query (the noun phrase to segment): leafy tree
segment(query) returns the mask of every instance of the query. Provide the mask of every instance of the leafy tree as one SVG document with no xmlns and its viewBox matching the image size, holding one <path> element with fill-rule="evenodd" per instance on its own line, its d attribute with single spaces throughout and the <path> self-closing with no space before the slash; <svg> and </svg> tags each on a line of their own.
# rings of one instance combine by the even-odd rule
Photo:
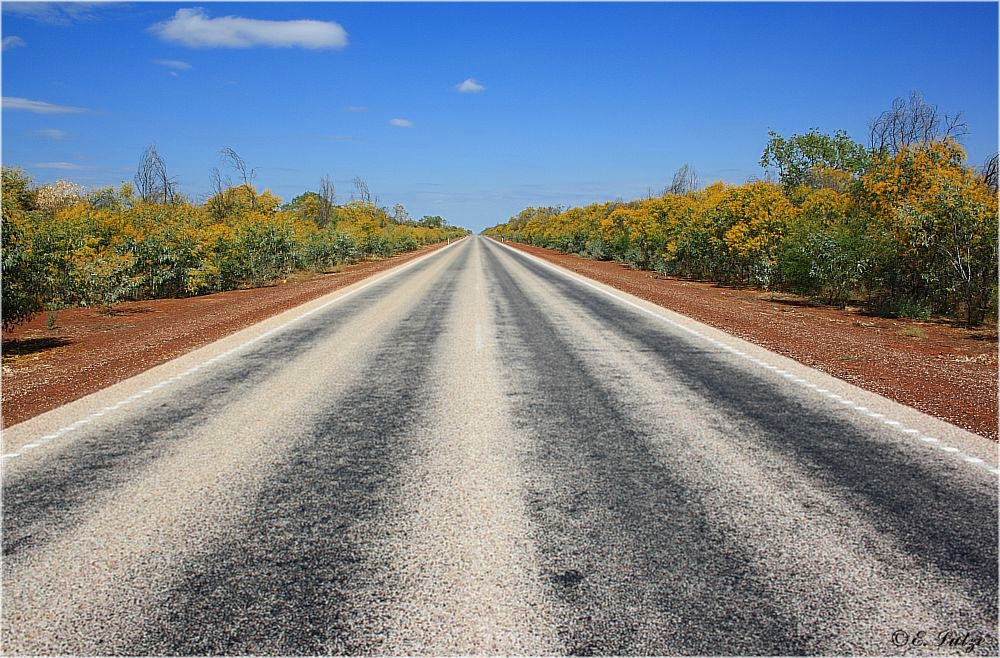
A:
<svg viewBox="0 0 1000 658">
<path fill-rule="evenodd" d="M 729 189 L 725 191 L 717 204 L 706 212 L 711 224 L 713 241 L 721 256 L 722 271 L 718 273 L 723 279 L 769 287 L 776 283 L 783 240 L 789 225 L 796 218 L 798 211 L 788 200 L 777 186 L 762 181 Z"/>
<path fill-rule="evenodd" d="M 54 183 L 41 186 L 35 190 L 34 204 L 38 210 L 49 213 L 74 205 L 86 196 L 84 189 L 80 186 L 69 181 L 59 180 Z"/>
<path fill-rule="evenodd" d="M 430 228 L 439 229 L 447 226 L 447 222 L 440 216 L 424 216 L 418 221 L 417 225 L 426 228 Z"/>
<path fill-rule="evenodd" d="M 863 179 L 859 200 L 869 218 L 873 241 L 890 241 L 892 254 L 885 254 L 881 265 L 882 285 L 889 298 L 922 300 L 943 312 L 954 312 L 955 306 L 962 306 L 967 324 L 979 324 L 995 303 L 997 262 L 997 197 L 974 170 L 966 165 L 964 151 L 957 143 L 947 140 L 920 145 L 904 147 L 892 157 L 881 157 Z"/>
<path fill-rule="evenodd" d="M 784 245 L 782 260 L 782 273 L 790 288 L 799 293 L 821 298 L 828 304 L 846 305 L 860 284 L 867 263 L 864 248 L 864 242 L 852 220 L 853 201 L 848 194 L 841 194 L 829 189 L 821 189 L 810 193 L 801 205 L 801 214 L 796 222 L 791 223 Z"/>
<path fill-rule="evenodd" d="M 324 201 L 320 194 L 312 191 L 307 191 L 300 195 L 295 197 L 289 202 L 282 206 L 282 210 L 293 213 L 298 219 L 312 222 L 321 227 L 327 225 L 322 220 Z M 334 209 L 331 208 L 331 216 Z"/>
<path fill-rule="evenodd" d="M 31 178 L 22 169 L 2 167 L 2 234 L 2 322 L 4 330 L 8 330 L 25 321 L 43 309 L 48 296 L 48 288 L 44 270 L 44 263 L 39 254 L 32 249 L 30 237 L 27 233 L 26 214 L 35 208 L 35 192 Z"/>
<path fill-rule="evenodd" d="M 28 212 L 35 209 L 37 192 L 30 176 L 20 168 L 2 166 L 2 201 L 4 209 L 20 213 Z"/>
<path fill-rule="evenodd" d="M 392 222 L 396 224 L 407 224 L 411 222 L 409 215 L 402 203 L 398 203 L 393 206 Z"/>
<path fill-rule="evenodd" d="M 760 165 L 769 171 L 773 169 L 777 171 L 779 183 L 788 192 L 802 185 L 812 190 L 828 186 L 843 192 L 843 177 L 838 178 L 832 171 L 847 174 L 848 179 L 863 172 L 868 165 L 869 159 L 866 149 L 861 145 L 851 140 L 846 131 L 838 130 L 832 136 L 821 133 L 816 129 L 811 129 L 808 133 L 784 138 L 773 131 L 769 132 L 770 139 L 760 159 Z"/>
</svg>

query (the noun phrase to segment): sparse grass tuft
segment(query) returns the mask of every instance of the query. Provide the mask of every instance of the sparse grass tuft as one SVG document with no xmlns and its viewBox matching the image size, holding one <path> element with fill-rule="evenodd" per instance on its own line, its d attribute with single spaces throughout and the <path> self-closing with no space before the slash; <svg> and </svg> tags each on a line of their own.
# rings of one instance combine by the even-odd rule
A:
<svg viewBox="0 0 1000 658">
<path fill-rule="evenodd" d="M 927 333 L 922 327 L 910 326 L 898 331 L 897 334 L 901 336 L 921 339 L 925 339 L 929 336 Z"/>
</svg>

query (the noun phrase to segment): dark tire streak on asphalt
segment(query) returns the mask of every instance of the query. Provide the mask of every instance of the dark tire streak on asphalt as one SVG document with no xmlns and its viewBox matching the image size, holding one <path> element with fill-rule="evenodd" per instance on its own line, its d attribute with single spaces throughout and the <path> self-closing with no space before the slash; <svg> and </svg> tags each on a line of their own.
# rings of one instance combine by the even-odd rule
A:
<svg viewBox="0 0 1000 658">
<path fill-rule="evenodd" d="M 367 653 L 372 649 L 364 644 L 366 618 L 377 610 L 352 610 L 348 599 L 359 590 L 386 579 L 385 565 L 366 563 L 362 527 L 376 526 L 392 510 L 384 508 L 413 449 L 407 442 L 408 431 L 418 423 L 428 384 L 426 373 L 450 306 L 458 276 L 471 250 L 466 249 L 448 268 L 441 281 L 381 343 L 358 384 L 314 419 L 312 433 L 301 438 L 279 470 L 269 480 L 242 524 L 233 530 L 234 541 L 215 548 L 210 556 L 188 566 L 164 604 L 165 614 L 147 627 L 135 651 L 139 653 L 199 655 L 218 654 L 299 655 Z"/>
<path fill-rule="evenodd" d="M 946 477 L 944 469 L 932 470 L 927 463 L 893 445 L 871 440 L 858 425 L 832 415 L 820 415 L 767 379 L 740 371 L 709 350 L 692 349 L 690 342 L 671 334 L 661 323 L 563 277 L 517 253 L 512 253 L 531 273 L 544 278 L 571 302 L 606 326 L 613 326 L 639 348 L 651 353 L 666 369 L 715 406 L 757 430 L 751 434 L 766 442 L 767 448 L 808 467 L 813 479 L 825 489 L 843 491 L 866 502 L 852 507 L 867 515 L 875 528 L 896 538 L 900 546 L 918 560 L 958 579 L 980 604 L 985 615 L 996 620 L 998 588 L 998 503 L 995 482 L 976 486 L 959 477 Z M 795 428 L 794 437 L 789 437 L 789 428 Z"/>
<path fill-rule="evenodd" d="M 529 503 L 545 572 L 555 593 L 573 610 L 559 631 L 570 654 L 797 654 L 805 650 L 794 635 L 794 622 L 770 605 L 767 593 L 754 582 L 752 565 L 740 546 L 712 533 L 697 495 L 659 465 L 648 440 L 617 408 L 611 394 L 587 374 L 574 349 L 563 340 L 535 299 L 524 293 L 490 248 L 484 259 L 499 293 L 493 298 L 499 340 L 518 393 L 516 424 L 537 436 L 535 449 L 526 466 Z M 550 480 L 551 487 L 538 484 Z"/>
<path fill-rule="evenodd" d="M 123 410 L 121 419 L 114 423 L 112 431 L 90 436 L 86 428 L 77 429 L 78 440 L 66 449 L 54 451 L 40 460 L 35 468 L 3 478 L 3 557 L 8 558 L 27 548 L 40 546 L 74 527 L 82 518 L 87 506 L 101 494 L 125 484 L 132 474 L 158 459 L 176 442 L 183 439 L 279 371 L 298 361 L 306 364 L 308 349 L 334 334 L 361 308 L 381 296 L 398 282 L 389 280 L 377 283 L 356 296 L 285 330 L 215 366 L 210 378 L 199 377 L 195 382 L 174 384 L 171 402 L 136 417 Z M 412 274 L 430 265 L 425 261 L 412 266 L 407 273 Z"/>
</svg>

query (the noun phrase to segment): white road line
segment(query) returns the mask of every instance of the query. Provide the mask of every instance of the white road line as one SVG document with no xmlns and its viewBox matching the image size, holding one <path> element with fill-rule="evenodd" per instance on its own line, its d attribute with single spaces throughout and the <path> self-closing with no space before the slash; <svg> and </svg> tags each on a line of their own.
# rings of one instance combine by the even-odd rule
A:
<svg viewBox="0 0 1000 658">
<path fill-rule="evenodd" d="M 542 259 L 499 242 L 492 241 L 500 246 L 525 257 L 561 275 L 666 323 L 677 329 L 716 345 L 721 345 L 720 341 L 697 331 L 597 285 L 581 276 L 553 265 Z M 905 433 L 913 435 L 919 434 L 918 430 L 905 427 L 901 422 L 886 417 L 882 414 L 872 411 L 816 385 L 802 381 L 806 387 L 851 407 L 855 411 L 871 418 L 880 419 L 887 425 L 895 427 Z M 940 440 L 933 437 L 921 436 L 920 439 L 926 442 L 937 443 L 936 447 L 946 452 L 955 453 L 966 462 L 977 465 L 984 465 L 986 470 L 994 474 L 1000 474 L 1000 470 L 989 466 L 985 461 L 967 454 L 957 448 L 943 444 Z M 741 351 L 735 350 L 731 353 L 771 371 L 775 371 L 783 376 L 787 375 L 786 371 Z"/>
<path fill-rule="evenodd" d="M 288 321 L 186 370 L 104 408 L 90 414 L 86 417 L 43 437 L 40 441 L 49 441 L 80 428 L 96 418 L 105 415 L 142 398 L 159 388 L 181 380 L 208 366 L 247 348 L 325 309 L 353 296 L 370 287 L 395 276 L 421 262 L 441 253 L 462 242 L 458 240 L 427 255 L 417 258 L 359 286 L 353 290 L 295 317 Z M 19 451 L 0 455 L 1 460 L 20 456 Z"/>
</svg>

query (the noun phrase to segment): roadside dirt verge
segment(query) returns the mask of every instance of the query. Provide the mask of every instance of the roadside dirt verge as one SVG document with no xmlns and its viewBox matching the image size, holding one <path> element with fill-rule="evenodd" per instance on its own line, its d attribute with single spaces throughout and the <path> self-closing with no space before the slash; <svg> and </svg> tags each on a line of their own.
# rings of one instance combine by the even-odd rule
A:
<svg viewBox="0 0 1000 658">
<path fill-rule="evenodd" d="M 2 337 L 2 426 L 7 427 L 102 389 L 234 332 L 444 246 L 433 245 L 381 261 L 368 261 L 348 266 L 342 273 L 295 275 L 282 284 L 263 288 L 232 291 L 196 297 L 123 303 L 110 315 L 94 308 L 75 308 L 55 312 L 50 326 L 50 314 L 42 313 Z"/>
<path fill-rule="evenodd" d="M 998 386 L 997 327 L 968 330 L 946 322 L 880 318 L 855 310 L 817 305 L 793 295 L 723 287 L 717 284 L 662 277 L 647 271 L 635 271 L 613 262 L 590 260 L 537 247 L 508 243 L 513 247 L 725 331 L 854 384 L 991 439 L 998 440 Z"/>
</svg>

